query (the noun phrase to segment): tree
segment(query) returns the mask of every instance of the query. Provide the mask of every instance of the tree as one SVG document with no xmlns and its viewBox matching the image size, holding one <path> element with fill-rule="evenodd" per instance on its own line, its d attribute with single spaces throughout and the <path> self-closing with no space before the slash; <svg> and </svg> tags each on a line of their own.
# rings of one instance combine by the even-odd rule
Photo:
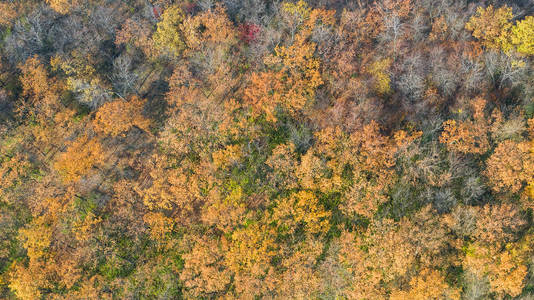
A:
<svg viewBox="0 0 534 300">
<path fill-rule="evenodd" d="M 493 153 L 486 162 L 486 168 L 485 173 L 495 192 L 504 192 L 509 191 L 513 193 L 519 192 L 525 185 L 531 181 L 534 176 L 534 153 L 531 152 L 531 145 L 527 142 L 515 142 L 511 140 L 506 140 L 498 144 L 498 145 Z"/>
<path fill-rule="evenodd" d="M 146 57 L 153 58 L 157 56 L 157 51 L 154 40 L 152 38 L 152 32 L 151 28 L 152 26 L 147 20 L 134 18 L 128 18 L 124 23 L 121 28 L 117 32 L 115 38 L 115 44 L 120 45 L 125 44 L 129 45 L 133 45 L 139 49 L 144 53 Z"/>
<path fill-rule="evenodd" d="M 505 244 L 512 241 L 516 238 L 517 234 L 526 224 L 526 222 L 521 215 L 520 211 L 510 204 L 506 204 L 493 205 L 487 205 L 479 209 L 476 219 L 476 228 L 473 233 L 475 240 L 481 242 L 492 245 L 498 245 Z"/>
<path fill-rule="evenodd" d="M 473 36 L 481 41 L 484 46 L 490 49 L 501 49 L 506 52 L 511 49 L 510 36 L 510 32 L 512 25 L 510 22 L 513 16 L 511 8 L 505 5 L 497 9 L 496 9 L 491 5 L 486 8 L 478 7 L 476 14 L 472 16 L 465 26 L 466 29 L 472 32 Z"/>
<path fill-rule="evenodd" d="M 193 237 L 189 239 L 193 241 L 192 249 L 183 256 L 185 261 L 183 272 L 180 275 L 180 279 L 184 282 L 185 290 L 185 294 L 191 297 L 201 297 L 205 295 L 211 295 L 225 292 L 231 281 L 231 273 L 224 267 L 224 250 L 218 240 L 208 237 Z"/>
<path fill-rule="evenodd" d="M 329 218 L 331 213 L 325 210 L 319 203 L 317 198 L 313 193 L 306 191 L 300 191 L 299 193 L 293 194 L 287 199 L 283 198 L 277 201 L 277 205 L 273 213 L 273 222 L 277 222 L 281 229 L 281 231 L 286 231 L 293 235 L 300 225 L 303 226 L 306 233 L 313 234 L 325 234 L 329 228 Z"/>
<path fill-rule="evenodd" d="M 507 294 L 513 297 L 518 296 L 521 292 L 524 286 L 524 279 L 527 274 L 527 268 L 523 250 L 516 245 L 511 244 L 501 252 L 495 247 L 491 245 L 487 245 L 476 243 L 469 245 L 466 251 L 466 256 L 463 262 L 463 267 L 480 277 L 487 276 L 492 291 L 497 293 L 501 297 Z"/>
<path fill-rule="evenodd" d="M 387 193 L 388 190 L 396 180 L 396 175 L 394 171 L 396 153 L 419 137 L 421 133 L 417 131 L 410 135 L 404 131 L 398 131 L 392 137 L 380 135 L 379 128 L 377 122 L 372 122 L 361 129 L 363 130 L 355 131 L 350 137 L 351 147 L 351 151 L 348 157 L 352 159 L 352 174 L 353 172 L 352 184 L 348 190 L 344 202 L 341 207 L 342 211 L 347 215 L 351 215 L 355 213 L 368 217 L 372 217 L 382 203 L 386 202 L 388 198 Z"/>
<path fill-rule="evenodd" d="M 488 137 L 489 125 L 490 125 L 484 113 L 486 102 L 483 98 L 477 98 L 470 103 L 473 111 L 473 120 L 468 119 L 464 121 L 458 122 L 454 120 L 450 120 L 443 123 L 444 129 L 440 137 L 440 142 L 445 144 L 450 151 L 455 151 L 463 153 L 483 154 L 489 150 L 490 142 Z"/>
<path fill-rule="evenodd" d="M 94 122 L 95 131 L 113 136 L 124 134 L 133 127 L 136 127 L 143 130 L 148 131 L 150 123 L 148 119 L 143 116 L 144 107 L 146 100 L 142 100 L 135 96 L 132 96 L 129 101 L 126 101 L 119 99 L 112 102 L 108 102 L 101 106 L 97 112 L 96 111 Z"/>
<path fill-rule="evenodd" d="M 9 26 L 18 16 L 15 3 L 6 2 L 2 2 L 1 4 L 0 2 L 0 25 L 7 26 Z"/>
<path fill-rule="evenodd" d="M 275 50 L 275 55 L 271 56 L 268 63 L 272 68 L 280 70 L 276 72 L 270 72 L 254 73 L 251 78 L 251 85 L 245 91 L 246 100 L 254 109 L 256 113 L 265 113 L 269 121 L 276 121 L 275 113 L 278 106 L 288 111 L 293 115 L 296 115 L 307 107 L 313 102 L 315 95 L 315 89 L 323 83 L 319 71 L 319 61 L 312 56 L 315 50 L 315 45 L 307 43 L 303 41 L 297 41 L 296 44 L 288 47 L 277 47 Z"/>
<path fill-rule="evenodd" d="M 20 78 L 23 90 L 22 95 L 28 98 L 29 105 L 24 105 L 18 109 L 22 112 L 26 111 L 33 117 L 41 121 L 51 118 L 61 107 L 59 100 L 59 85 L 53 79 L 49 78 L 48 73 L 43 65 L 42 65 L 37 56 L 32 57 L 27 59 L 24 64 L 19 67 L 21 70 L 22 74 Z"/>
<path fill-rule="evenodd" d="M 179 56 L 185 48 L 184 35 L 181 26 L 185 19 L 185 15 L 177 5 L 167 8 L 161 16 L 160 22 L 158 22 L 156 31 L 153 36 L 155 46 L 161 51 L 170 53 L 175 56 Z"/>
<path fill-rule="evenodd" d="M 63 14 L 67 14 L 68 13 L 73 9 L 77 7 L 80 3 L 80 0 L 46 0 L 46 1 L 53 9 L 59 13 Z"/>
<path fill-rule="evenodd" d="M 410 281 L 410 289 L 407 291 L 393 291 L 390 298 L 392 300 L 412 299 L 417 300 L 440 299 L 460 299 L 460 291 L 457 289 L 451 288 L 444 278 L 439 272 L 435 270 L 423 269 L 418 275 L 413 277 Z"/>
<path fill-rule="evenodd" d="M 297 21 L 294 27 L 294 38 L 291 45 L 285 46 L 276 46 L 274 54 L 264 59 L 269 71 L 252 74 L 250 84 L 245 90 L 245 99 L 252 107 L 256 115 L 264 112 L 268 121 L 276 121 L 276 110 L 282 108 L 293 116 L 297 116 L 312 105 L 315 99 L 315 90 L 324 82 L 319 70 L 320 61 L 314 57 L 316 45 L 307 41 L 317 23 L 331 24 L 332 12 L 316 9 L 310 10 L 303 0 L 295 4 L 283 3 L 283 8 L 286 12 L 295 16 Z"/>
<path fill-rule="evenodd" d="M 534 55 L 534 16 L 528 16 L 523 20 L 519 21 L 512 27 L 511 32 L 511 41 L 515 46 L 517 51 L 525 55 Z"/>
<path fill-rule="evenodd" d="M 86 134 L 71 143 L 65 152 L 61 153 L 54 164 L 54 168 L 60 173 L 66 182 L 71 182 L 79 180 L 83 176 L 87 175 L 91 170 L 91 169 L 104 163 L 104 151 L 101 144 L 94 138 L 90 139 Z"/>
</svg>

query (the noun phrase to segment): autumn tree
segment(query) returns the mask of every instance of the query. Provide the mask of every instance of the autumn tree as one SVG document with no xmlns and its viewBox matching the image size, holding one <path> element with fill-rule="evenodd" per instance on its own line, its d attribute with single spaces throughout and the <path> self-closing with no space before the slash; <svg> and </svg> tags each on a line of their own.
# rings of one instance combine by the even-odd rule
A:
<svg viewBox="0 0 534 300">
<path fill-rule="evenodd" d="M 148 131 L 150 123 L 148 119 L 143 116 L 144 105 L 146 101 L 134 96 L 128 101 L 126 101 L 119 99 L 115 101 L 106 103 L 101 107 L 99 109 L 95 115 L 94 125 L 96 131 L 114 136 L 125 133 L 133 127 L 136 127 L 143 130 Z"/>
<path fill-rule="evenodd" d="M 517 52 L 526 55 L 534 55 L 534 16 L 528 16 L 523 20 L 519 21 L 512 27 L 511 32 L 511 42 L 516 48 Z"/>
<path fill-rule="evenodd" d="M 410 289 L 406 291 L 394 291 L 389 298 L 393 300 L 410 299 L 418 300 L 435 299 L 460 299 L 460 291 L 449 286 L 444 277 L 436 270 L 423 269 L 418 275 L 413 277 L 410 281 Z"/>
<path fill-rule="evenodd" d="M 506 6 L 506 5 L 496 9 L 491 5 L 485 8 L 479 6 L 475 15 L 466 23 L 465 28 L 472 32 L 473 36 L 481 41 L 484 46 L 491 49 L 500 49 L 507 51 L 511 48 L 510 37 L 510 32 L 512 25 L 510 21 L 513 17 L 511 8 Z"/>
<path fill-rule="evenodd" d="M 155 46 L 162 51 L 167 51 L 173 55 L 179 56 L 185 48 L 184 38 L 181 26 L 185 17 L 181 9 L 177 6 L 171 6 L 165 10 L 161 17 L 161 21 L 158 22 L 156 31 L 153 36 Z"/>
<path fill-rule="evenodd" d="M 482 154 L 488 151 L 490 146 L 490 142 L 488 134 L 490 124 L 484 112 L 486 105 L 486 101 L 481 98 L 476 98 L 471 103 L 473 114 L 472 119 L 468 119 L 464 121 L 451 120 L 444 122 L 444 130 L 440 138 L 440 142 L 445 144 L 449 150 L 464 153 Z"/>
<path fill-rule="evenodd" d="M 73 9 L 77 7 L 81 2 L 80 0 L 47 0 L 46 2 L 56 11 L 59 13 L 64 14 L 68 13 Z"/>
<path fill-rule="evenodd" d="M 60 90 L 57 82 L 50 78 L 44 66 L 39 60 L 37 56 L 28 58 L 24 64 L 20 66 L 22 74 L 20 78 L 23 90 L 22 95 L 28 99 L 28 105 L 23 105 L 19 108 L 21 112 L 28 111 L 33 118 L 43 121 L 52 117 L 61 107 L 59 100 L 59 94 Z"/>
<path fill-rule="evenodd" d="M 85 135 L 70 143 L 66 151 L 60 154 L 54 164 L 54 168 L 60 173 L 65 181 L 68 182 L 76 181 L 91 171 L 91 169 L 104 163 L 104 150 L 98 140 L 89 137 Z"/>
<path fill-rule="evenodd" d="M 321 63 L 314 56 L 316 45 L 306 41 L 316 24 L 321 21 L 326 24 L 331 23 L 331 12 L 320 10 L 310 10 L 303 1 L 299 1 L 296 6 L 287 3 L 283 5 L 285 11 L 301 20 L 297 26 L 293 44 L 286 46 L 276 46 L 274 54 L 265 59 L 266 64 L 271 71 L 256 73 L 252 74 L 250 85 L 245 91 L 245 99 L 254 109 L 258 113 L 265 113 L 268 120 L 276 121 L 276 109 L 280 107 L 295 116 L 313 104 L 316 89 L 323 83 L 319 68 Z"/>
<path fill-rule="evenodd" d="M 492 186 L 492 189 L 497 192 L 502 192 L 509 191 L 513 193 L 519 192 L 527 183 L 531 181 L 534 176 L 534 155 L 528 142 L 516 142 L 509 140 L 505 140 L 496 147 L 494 152 L 486 162 L 487 166 L 485 173 Z"/>
<path fill-rule="evenodd" d="M 317 197 L 310 192 L 302 191 L 295 194 L 291 195 L 289 199 L 281 199 L 277 201 L 277 205 L 274 210 L 273 221 L 278 222 L 282 230 L 286 230 L 293 235 L 299 226 L 304 226 L 306 232 L 311 234 L 326 233 L 329 228 L 329 218 L 331 214 L 323 209 L 318 201 Z"/>
</svg>

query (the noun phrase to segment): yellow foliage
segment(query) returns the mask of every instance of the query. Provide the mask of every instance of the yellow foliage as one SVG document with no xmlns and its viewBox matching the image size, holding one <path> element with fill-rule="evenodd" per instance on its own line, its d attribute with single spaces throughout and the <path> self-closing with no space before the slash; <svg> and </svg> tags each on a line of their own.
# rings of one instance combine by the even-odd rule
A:
<svg viewBox="0 0 534 300">
<path fill-rule="evenodd" d="M 283 7 L 297 14 L 309 15 L 296 34 L 293 44 L 286 46 L 276 46 L 275 54 L 265 58 L 265 62 L 271 71 L 252 74 L 250 86 L 245 91 L 245 99 L 253 107 L 255 114 L 264 113 L 269 121 L 276 121 L 275 112 L 278 107 L 282 107 L 295 116 L 311 105 L 315 99 L 315 91 L 323 82 L 320 70 L 320 60 L 314 57 L 316 45 L 307 40 L 320 19 L 324 24 L 331 24 L 333 12 L 315 9 L 308 12 L 307 6 L 303 0 L 296 4 L 287 4 Z"/>
<path fill-rule="evenodd" d="M 52 118 L 59 109 L 60 105 L 59 100 L 59 87 L 57 83 L 48 76 L 48 73 L 43 65 L 39 60 L 37 56 L 34 56 L 29 58 L 19 67 L 22 73 L 20 79 L 23 89 L 22 94 L 29 99 L 30 107 L 20 106 L 20 110 L 27 108 L 31 114 L 38 118 L 38 120 L 43 121 L 48 118 Z"/>
<path fill-rule="evenodd" d="M 214 165 L 219 168 L 225 168 L 234 164 L 238 162 L 242 158 L 243 154 L 242 145 L 228 145 L 227 147 L 221 150 L 212 153 L 213 161 Z"/>
<path fill-rule="evenodd" d="M 369 70 L 369 74 L 373 76 L 375 80 L 375 88 L 378 94 L 386 94 L 390 92 L 390 84 L 391 80 L 389 75 L 387 71 L 390 66 L 392 62 L 390 58 L 386 58 L 375 62 L 370 66 Z"/>
<path fill-rule="evenodd" d="M 307 231 L 313 234 L 318 233 L 325 233 L 329 228 L 329 219 L 331 213 L 327 211 L 319 204 L 318 200 L 313 193 L 306 191 L 300 191 L 299 193 L 293 194 L 287 199 L 280 199 L 274 211 L 273 217 L 273 221 L 280 222 L 282 226 L 288 226 L 291 233 L 295 231 L 298 225 L 301 223 L 305 224 Z"/>
<path fill-rule="evenodd" d="M 212 294 L 217 292 L 224 291 L 225 287 L 231 280 L 231 274 L 224 266 L 224 252 L 217 240 L 192 236 L 185 240 L 192 240 L 194 243 L 191 250 L 183 254 L 185 262 L 184 269 L 180 274 L 180 278 L 184 283 L 185 291 L 187 299 L 198 298 L 206 294 Z"/>
<path fill-rule="evenodd" d="M 501 49 L 506 52 L 511 49 L 512 46 L 510 40 L 510 32 L 512 25 L 510 22 L 513 16 L 511 7 L 505 6 L 496 9 L 491 5 L 486 8 L 479 7 L 475 15 L 471 17 L 464 27 L 468 30 L 472 31 L 472 35 L 476 38 L 480 40 L 485 47 L 493 49 Z"/>
<path fill-rule="evenodd" d="M 524 184 L 530 183 L 534 177 L 534 154 L 531 150 L 531 145 L 527 142 L 522 142 L 518 143 L 510 140 L 506 140 L 499 144 L 492 155 L 487 161 L 487 167 L 485 173 L 492 185 L 493 190 L 500 192 L 508 190 L 514 193 L 520 191 Z"/>
<path fill-rule="evenodd" d="M 267 119 L 271 121 L 276 121 L 275 111 L 278 106 L 282 106 L 295 116 L 311 103 L 315 97 L 315 91 L 323 82 L 319 69 L 319 60 L 313 57 L 315 49 L 315 44 L 309 43 L 297 43 L 287 47 L 276 47 L 274 56 L 269 57 L 266 62 L 275 69 L 279 69 L 279 71 L 256 73 L 252 74 L 252 79 L 251 86 L 245 90 L 245 94 L 248 101 L 257 111 L 266 113 Z"/>
<path fill-rule="evenodd" d="M 95 226 L 101 223 L 102 219 L 99 217 L 95 216 L 93 212 L 89 212 L 86 217 L 82 220 L 77 221 L 79 222 L 74 222 L 73 227 L 75 227 L 75 236 L 78 241 L 86 241 L 92 236 L 92 232 Z"/>
<path fill-rule="evenodd" d="M 11 267 L 12 271 L 9 287 L 12 291 L 14 291 L 17 297 L 23 300 L 28 300 L 41 299 L 41 293 L 39 288 L 43 283 L 38 276 L 34 276 L 40 272 L 40 270 L 31 270 L 23 266 L 22 263 L 16 263 Z"/>
<path fill-rule="evenodd" d="M 302 0 L 297 1 L 299 2 L 294 3 L 288 2 L 284 2 L 282 6 L 283 11 L 284 11 L 298 17 L 302 19 L 305 19 L 309 17 L 311 10 L 306 2 Z"/>
<path fill-rule="evenodd" d="M 472 102 L 473 116 L 473 120 L 458 121 L 450 120 L 444 122 L 444 130 L 440 138 L 441 143 L 447 144 L 447 148 L 451 151 L 455 151 L 464 153 L 483 154 L 489 150 L 489 146 L 488 132 L 490 128 L 486 117 L 484 114 L 484 109 L 486 105 L 486 101 L 481 98 L 477 98 Z"/>
<path fill-rule="evenodd" d="M 464 267 L 478 276 L 487 276 L 492 290 L 501 296 L 507 294 L 513 297 L 518 296 L 521 292 L 524 286 L 524 279 L 527 274 L 527 270 L 523 249 L 512 244 L 507 245 L 506 249 L 500 252 L 492 246 L 487 246 L 475 243 L 470 245 L 466 251 L 466 256 L 463 263 Z"/>
<path fill-rule="evenodd" d="M 200 50 L 207 45 L 214 46 L 222 46 L 225 51 L 224 47 L 227 47 L 237 41 L 237 34 L 232 23 L 228 18 L 223 8 L 219 5 L 213 10 L 206 11 L 196 16 L 186 18 L 181 27 L 183 31 L 185 42 L 189 50 L 193 53 Z"/>
<path fill-rule="evenodd" d="M 18 15 L 15 4 L 14 3 L 6 2 L 0 2 L 0 25 L 5 25 L 5 26 L 9 25 L 12 21 L 18 17 Z"/>
<path fill-rule="evenodd" d="M 534 16 L 527 16 L 524 20 L 517 22 L 515 26 L 511 30 L 511 41 L 516 47 L 517 52 L 527 55 L 534 55 Z"/>
<path fill-rule="evenodd" d="M 173 227 L 174 223 L 172 219 L 167 217 L 163 214 L 159 212 L 153 213 L 155 212 L 150 212 L 145 214 L 143 218 L 144 222 L 149 226 L 152 239 L 159 241 L 163 240 L 163 239 L 167 233 L 171 232 Z"/>
<path fill-rule="evenodd" d="M 179 56 L 185 48 L 184 37 L 181 27 L 185 17 L 181 9 L 177 6 L 171 6 L 165 10 L 161 16 L 161 21 L 158 22 L 156 31 L 153 36 L 153 39 L 156 47 L 161 51 L 168 51 L 174 55 Z"/>
<path fill-rule="evenodd" d="M 19 239 L 22 241 L 24 246 L 27 250 L 27 254 L 30 260 L 34 261 L 48 254 L 49 254 L 47 250 L 51 243 L 52 237 L 52 230 L 43 217 L 38 217 L 31 223 L 26 227 L 19 230 Z"/>
</svg>

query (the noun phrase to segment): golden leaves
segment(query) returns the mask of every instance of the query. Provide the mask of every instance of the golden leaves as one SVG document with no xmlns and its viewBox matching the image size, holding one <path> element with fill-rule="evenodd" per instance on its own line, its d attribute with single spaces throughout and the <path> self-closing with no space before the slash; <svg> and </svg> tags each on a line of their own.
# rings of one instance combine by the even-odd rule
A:
<svg viewBox="0 0 534 300">
<path fill-rule="evenodd" d="M 519 53 L 527 55 L 534 55 L 534 16 L 527 16 L 524 20 L 518 21 L 515 26 L 511 30 L 511 41 L 516 47 L 516 49 Z"/>
<path fill-rule="evenodd" d="M 76 140 L 70 143 L 70 144 L 66 151 L 60 154 L 54 164 L 54 168 L 60 173 L 65 181 L 68 182 L 76 181 L 90 172 L 92 168 L 101 164 L 104 162 L 104 150 L 98 140 L 92 139 L 86 136 L 82 136 Z"/>
<path fill-rule="evenodd" d="M 185 17 L 181 9 L 177 6 L 171 6 L 164 11 L 159 22 L 158 22 L 156 31 L 153 36 L 155 46 L 162 51 L 168 51 L 178 57 L 185 48 L 184 35 L 180 27 L 184 21 Z"/>
<path fill-rule="evenodd" d="M 397 290 L 392 292 L 390 299 L 393 300 L 399 300 L 410 299 L 417 300 L 440 299 L 453 299 L 457 300 L 460 299 L 460 290 L 451 288 L 446 281 L 444 276 L 440 274 L 437 270 L 423 269 L 418 275 L 413 277 L 410 281 L 410 289 L 407 291 L 401 291 Z"/>
<path fill-rule="evenodd" d="M 486 8 L 479 7 L 475 15 L 471 17 L 464 27 L 468 30 L 472 31 L 472 35 L 476 38 L 482 41 L 483 45 L 488 48 L 497 49 L 502 49 L 507 52 L 511 48 L 509 31 L 510 31 L 512 25 L 509 21 L 513 18 L 512 9 L 506 6 L 496 9 L 491 5 Z"/>
<path fill-rule="evenodd" d="M 35 261 L 49 254 L 47 250 L 50 245 L 52 241 L 52 229 L 44 217 L 37 217 L 34 221 L 24 228 L 19 230 L 20 239 L 27 250 L 27 254 L 31 261 Z"/>
<path fill-rule="evenodd" d="M 329 228 L 329 218 L 331 213 L 323 208 L 314 194 L 308 191 L 300 191 L 287 198 L 283 198 L 278 200 L 272 217 L 274 221 L 279 223 L 279 226 L 287 228 L 289 233 L 293 234 L 299 224 L 303 224 L 305 227 L 307 232 L 314 234 L 320 233 L 325 234 Z"/>
</svg>

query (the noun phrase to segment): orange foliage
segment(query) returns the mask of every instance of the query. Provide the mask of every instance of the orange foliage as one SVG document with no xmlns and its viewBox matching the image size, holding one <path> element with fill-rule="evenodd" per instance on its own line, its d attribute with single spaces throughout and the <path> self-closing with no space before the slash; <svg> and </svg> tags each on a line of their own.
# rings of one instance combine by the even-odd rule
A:
<svg viewBox="0 0 534 300">
<path fill-rule="evenodd" d="M 329 228 L 329 223 L 328 219 L 332 213 L 324 210 L 318 202 L 318 200 L 313 193 L 305 191 L 300 191 L 299 193 L 293 194 L 287 199 L 281 199 L 278 201 L 272 217 L 274 222 L 278 222 L 280 227 L 286 229 L 293 235 L 299 224 L 303 224 L 307 232 L 314 234 L 327 232 Z"/>
<path fill-rule="evenodd" d="M 253 108 L 256 114 L 265 113 L 268 121 L 276 121 L 276 109 L 280 107 L 290 112 L 293 116 L 297 116 L 312 105 L 315 99 L 315 91 L 323 82 L 319 69 L 320 61 L 314 57 L 316 45 L 307 41 L 317 22 L 322 21 L 326 24 L 332 24 L 332 12 L 314 9 L 310 11 L 304 9 L 306 16 L 305 20 L 301 25 L 292 45 L 286 46 L 277 46 L 274 54 L 264 59 L 270 71 L 252 74 L 250 84 L 245 90 L 245 99 Z"/>
<path fill-rule="evenodd" d="M 70 143 L 70 144 L 66 152 L 61 153 L 54 164 L 54 168 L 60 173 L 65 181 L 68 182 L 76 181 L 90 172 L 92 168 L 101 164 L 104 162 L 104 151 L 100 143 L 95 139 L 90 139 L 86 136 L 83 136 L 78 139 Z"/>
<path fill-rule="evenodd" d="M 510 140 L 506 140 L 499 144 L 491 156 L 486 163 L 487 167 L 485 173 L 492 186 L 492 189 L 497 192 L 502 192 L 509 191 L 513 193 L 519 192 L 527 183 L 532 182 L 534 175 L 534 154 L 531 150 L 531 145 L 527 142 L 515 142 Z"/>
<path fill-rule="evenodd" d="M 23 92 L 22 94 L 29 99 L 29 107 L 24 106 L 18 109 L 20 110 L 28 109 L 29 113 L 39 120 L 45 120 L 52 117 L 59 109 L 59 85 L 53 80 L 48 78 L 48 74 L 44 67 L 38 59 L 36 55 L 35 57 L 28 58 L 24 64 L 19 67 L 22 73 L 20 80 L 22 84 Z"/>
<path fill-rule="evenodd" d="M 410 289 L 407 291 L 393 291 L 390 297 L 391 300 L 400 300 L 411 299 L 415 300 L 444 299 L 453 299 L 457 300 L 460 299 L 460 290 L 451 288 L 444 278 L 439 272 L 435 270 L 423 269 L 418 275 L 413 277 L 410 281 Z"/>
<path fill-rule="evenodd" d="M 151 24 L 145 20 L 127 19 L 122 26 L 120 30 L 117 30 L 115 41 L 116 45 L 127 44 L 132 44 L 136 47 L 140 49 L 147 57 L 151 58 L 156 56 L 156 51 L 151 36 Z"/>
<path fill-rule="evenodd" d="M 146 101 L 134 96 L 128 101 L 118 100 L 106 103 L 100 107 L 95 116 L 94 124 L 95 131 L 105 134 L 109 134 L 113 136 L 116 136 L 120 134 L 124 134 L 133 127 L 136 127 L 143 130 L 148 131 L 150 123 L 150 120 L 144 117 L 142 113 Z"/>
<path fill-rule="evenodd" d="M 524 286 L 524 279 L 527 274 L 527 270 L 525 258 L 519 249 L 511 244 L 501 252 L 493 246 L 483 245 L 476 243 L 469 245 L 464 262 L 463 261 L 464 268 L 469 270 L 479 276 L 487 276 L 492 290 L 501 296 L 508 294 L 513 297 L 518 296 L 521 292 Z"/>
<path fill-rule="evenodd" d="M 488 132 L 490 128 L 487 118 L 484 114 L 484 109 L 487 102 L 481 98 L 477 98 L 472 101 L 473 116 L 473 120 L 467 120 L 458 122 L 454 120 L 449 120 L 444 123 L 444 130 L 440 138 L 440 142 L 446 144 L 449 150 L 465 153 L 482 154 L 489 150 Z"/>
</svg>

